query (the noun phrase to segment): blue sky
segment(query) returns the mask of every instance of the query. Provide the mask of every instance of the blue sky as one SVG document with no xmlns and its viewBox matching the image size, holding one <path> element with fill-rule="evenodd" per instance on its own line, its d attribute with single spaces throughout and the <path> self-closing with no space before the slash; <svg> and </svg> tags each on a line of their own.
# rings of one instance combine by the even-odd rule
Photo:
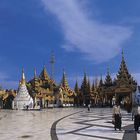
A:
<svg viewBox="0 0 140 140">
<path fill-rule="evenodd" d="M 55 74 L 54 78 L 58 84 L 61 80 L 63 69 L 65 69 L 70 86 L 73 87 L 77 78 L 79 83 L 85 70 L 91 81 L 92 81 L 93 77 L 102 75 L 105 76 L 107 67 L 109 67 L 113 78 L 117 73 L 121 59 L 121 51 L 124 50 L 125 58 L 129 71 L 139 83 L 140 81 L 140 40 L 139 42 L 140 34 L 140 1 L 138 0 L 133 1 L 129 0 L 80 0 L 1 0 L 0 3 L 0 84 L 5 88 L 17 88 L 21 73 L 22 66 L 24 68 L 27 81 L 33 77 L 33 69 L 36 68 L 38 76 L 39 75 L 45 63 L 48 72 L 50 75 L 51 67 L 49 61 L 50 59 L 51 51 L 54 51 L 56 61 L 55 64 Z"/>
</svg>

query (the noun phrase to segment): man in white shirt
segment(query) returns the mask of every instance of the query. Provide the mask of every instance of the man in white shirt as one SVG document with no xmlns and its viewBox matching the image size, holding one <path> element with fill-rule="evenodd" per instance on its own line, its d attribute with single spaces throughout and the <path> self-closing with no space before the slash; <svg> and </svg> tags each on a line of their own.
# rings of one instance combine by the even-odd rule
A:
<svg viewBox="0 0 140 140">
<path fill-rule="evenodd" d="M 122 125 L 121 116 L 121 111 L 120 107 L 118 103 L 117 102 L 115 106 L 114 104 L 113 111 L 114 122 L 115 120 L 114 125 L 115 131 L 118 127 L 119 130 L 121 130 L 121 123 Z"/>
</svg>

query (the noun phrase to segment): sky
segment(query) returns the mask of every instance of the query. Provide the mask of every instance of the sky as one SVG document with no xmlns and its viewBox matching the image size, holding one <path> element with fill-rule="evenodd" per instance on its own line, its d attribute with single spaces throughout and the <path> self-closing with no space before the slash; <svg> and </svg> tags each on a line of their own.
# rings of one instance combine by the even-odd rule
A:
<svg viewBox="0 0 140 140">
<path fill-rule="evenodd" d="M 1 0 L 0 3 L 0 85 L 4 88 L 13 88 L 17 90 L 22 68 L 24 68 L 26 79 L 27 81 L 33 77 L 35 67 L 37 71 L 37 75 L 39 75 L 45 64 L 49 76 L 51 73 L 51 66 L 50 62 L 51 52 L 53 51 L 55 56 L 54 73 L 54 79 L 58 85 L 61 81 L 63 70 L 65 71 L 70 87 L 74 87 L 76 80 L 78 80 L 79 87 L 85 71 L 92 82 L 95 77 L 105 76 L 108 66 L 113 79 L 118 72 L 121 59 L 121 53 L 124 49 L 124 56 L 129 71 L 137 82 L 140 83 L 140 54 L 139 56 L 140 48 L 140 0 L 131 1 L 133 0 L 64 0 Z"/>
</svg>

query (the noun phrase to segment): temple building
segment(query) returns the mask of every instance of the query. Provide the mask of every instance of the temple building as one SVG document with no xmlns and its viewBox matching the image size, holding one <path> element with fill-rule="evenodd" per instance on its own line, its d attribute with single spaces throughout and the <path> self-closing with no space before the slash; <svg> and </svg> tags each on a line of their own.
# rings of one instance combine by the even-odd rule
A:
<svg viewBox="0 0 140 140">
<path fill-rule="evenodd" d="M 102 78 L 102 75 L 99 81 L 99 83 L 97 78 L 95 79 L 91 88 L 90 87 L 89 80 L 88 82 L 87 78 L 85 73 L 84 76 L 81 86 L 81 87 L 78 91 L 79 105 L 86 105 L 89 103 L 93 106 L 111 106 L 115 104 L 116 101 L 124 107 L 128 105 L 132 105 L 132 96 L 133 92 L 135 92 L 137 85 L 137 83 L 133 78 L 129 72 L 124 58 L 124 54 L 122 51 L 122 58 L 119 69 L 118 74 L 117 74 L 115 79 L 113 80 L 110 75 L 109 68 L 107 69 L 107 73 L 104 81 Z M 82 99 L 82 104 L 80 103 L 80 99 Z"/>
<path fill-rule="evenodd" d="M 18 110 L 23 109 L 32 109 L 33 107 L 33 100 L 31 96 L 29 94 L 26 86 L 26 82 L 24 72 L 22 69 L 22 74 L 21 81 L 20 81 L 18 90 L 17 94 L 14 99 L 13 102 L 13 109 L 20 109 Z"/>
<path fill-rule="evenodd" d="M 68 84 L 68 82 L 66 78 L 65 72 L 63 72 L 63 74 L 59 89 L 60 89 L 60 104 L 63 106 L 73 106 L 74 104 L 76 93 L 71 89 L 70 88 Z"/>
<path fill-rule="evenodd" d="M 110 73 L 109 68 L 107 69 L 107 73 L 104 80 L 103 80 L 101 75 L 100 81 L 96 76 L 92 85 L 92 87 L 89 78 L 88 79 L 85 72 L 84 75 L 83 80 L 81 86 L 78 87 L 78 81 L 76 81 L 75 87 L 73 91 L 69 86 L 67 78 L 65 72 L 63 71 L 62 79 L 60 83 L 61 84 L 56 84 L 52 77 L 50 78 L 48 74 L 45 65 L 39 75 L 40 76 L 37 76 L 36 71 L 36 69 L 34 69 L 34 75 L 32 79 L 27 82 L 25 80 L 24 72 L 22 72 L 22 77 L 20 82 L 18 91 L 14 90 L 6 90 L 0 89 L 0 107 L 2 108 L 6 108 L 11 109 L 12 107 L 12 101 L 13 103 L 13 109 L 23 109 L 25 105 L 26 107 L 31 105 L 29 103 L 33 104 L 32 108 L 41 107 L 41 108 L 52 107 L 77 106 L 86 106 L 91 103 L 91 106 L 110 106 L 114 105 L 116 101 L 120 103 L 122 106 L 131 105 L 132 105 L 132 93 L 136 92 L 137 83 L 129 72 L 125 61 L 124 54 L 122 51 L 122 57 L 119 69 L 115 79 L 112 79 Z"/>
<path fill-rule="evenodd" d="M 52 80 L 49 76 L 45 67 L 44 65 L 43 69 L 40 74 L 38 78 L 36 74 L 36 70 L 34 70 L 34 78 L 30 80 L 27 84 L 28 89 L 34 100 L 34 107 L 37 106 L 41 106 L 42 108 L 51 107 L 69 106 L 73 105 L 74 103 L 74 91 L 69 88 L 68 83 L 64 72 L 63 75 L 60 85 L 57 85 L 54 80 Z"/>
<path fill-rule="evenodd" d="M 136 82 L 128 71 L 124 57 L 124 53 L 122 51 L 122 58 L 118 73 L 116 76 L 117 77 L 113 80 L 112 80 L 108 69 L 107 74 L 105 80 L 105 81 L 102 87 L 103 89 L 102 91 L 106 100 L 109 104 L 111 104 L 116 101 L 125 106 L 127 104 L 132 104 L 132 93 L 135 92 L 137 86 L 137 82 Z"/>
<path fill-rule="evenodd" d="M 55 80 L 52 80 L 49 76 L 45 67 L 44 65 L 43 69 L 40 74 L 39 77 L 37 77 L 36 72 L 36 70 L 34 70 L 34 78 L 30 80 L 27 84 L 28 89 L 34 100 L 34 106 L 41 106 L 42 108 L 49 107 L 53 107 L 54 104 L 56 99 L 56 95 L 58 94 L 58 87 L 54 81 Z"/>
<path fill-rule="evenodd" d="M 125 104 L 125 103 L 132 102 L 132 93 L 136 90 L 137 84 L 136 82 L 128 71 L 125 61 L 123 51 L 122 53 L 122 59 L 118 73 L 116 79 L 114 81 L 114 90 L 116 98 L 116 100 Z"/>
</svg>

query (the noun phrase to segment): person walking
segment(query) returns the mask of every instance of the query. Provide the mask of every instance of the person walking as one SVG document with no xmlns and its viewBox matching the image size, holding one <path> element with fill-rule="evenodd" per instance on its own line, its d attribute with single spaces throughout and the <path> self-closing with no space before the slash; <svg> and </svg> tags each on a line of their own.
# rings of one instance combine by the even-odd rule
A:
<svg viewBox="0 0 140 140">
<path fill-rule="evenodd" d="M 90 111 L 90 104 L 88 104 L 88 111 Z"/>
<path fill-rule="evenodd" d="M 121 116 L 121 111 L 120 107 L 118 103 L 115 103 L 117 104 L 113 106 L 113 110 L 114 124 L 114 129 L 116 130 L 117 129 L 121 130 L 121 123 L 122 125 Z"/>
<path fill-rule="evenodd" d="M 136 104 L 134 104 L 132 108 L 132 121 L 134 121 L 134 116 L 137 115 L 137 110 L 138 108 Z"/>
<path fill-rule="evenodd" d="M 140 121 L 140 106 L 138 106 L 135 112 L 134 117 L 134 126 L 135 132 L 139 133 Z"/>
</svg>

